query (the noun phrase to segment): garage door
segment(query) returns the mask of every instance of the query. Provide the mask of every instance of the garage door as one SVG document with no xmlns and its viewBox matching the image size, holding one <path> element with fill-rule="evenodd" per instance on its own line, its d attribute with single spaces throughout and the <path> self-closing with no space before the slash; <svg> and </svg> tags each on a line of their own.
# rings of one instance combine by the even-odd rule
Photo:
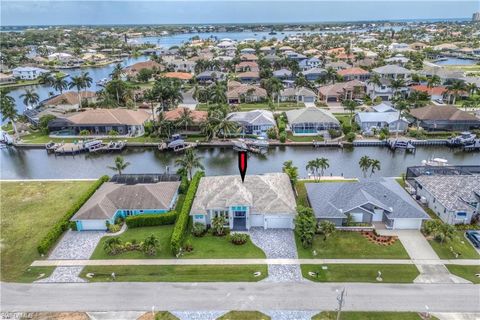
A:
<svg viewBox="0 0 480 320">
<path fill-rule="evenodd" d="M 250 220 L 250 227 L 263 227 L 264 225 L 264 216 L 259 214 L 250 214 L 249 218 Z"/>
<path fill-rule="evenodd" d="M 396 229 L 420 229 L 422 220 L 420 219 L 394 219 L 394 224 L 393 228 Z"/>
<path fill-rule="evenodd" d="M 104 220 L 81 220 L 81 231 L 88 230 L 106 230 L 106 221 Z"/>
<path fill-rule="evenodd" d="M 290 216 L 286 217 L 278 216 L 266 216 L 265 219 L 265 227 L 266 229 L 285 228 L 292 229 L 293 227 L 293 223 L 292 219 L 294 219 Z"/>
</svg>

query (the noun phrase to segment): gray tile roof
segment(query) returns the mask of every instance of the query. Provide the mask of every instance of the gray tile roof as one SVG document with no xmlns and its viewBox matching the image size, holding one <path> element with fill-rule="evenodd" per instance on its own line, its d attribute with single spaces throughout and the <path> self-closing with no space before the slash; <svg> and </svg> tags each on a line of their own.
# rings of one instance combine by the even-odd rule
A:
<svg viewBox="0 0 480 320">
<path fill-rule="evenodd" d="M 480 175 L 438 175 L 430 176 L 423 175 L 414 179 L 442 204 L 449 210 L 460 210 L 473 209 L 467 202 L 471 203 L 480 201 Z"/>
<path fill-rule="evenodd" d="M 410 74 L 413 73 L 409 70 L 403 67 L 396 65 L 385 65 L 380 67 L 372 69 L 373 72 L 380 74 Z"/>
<path fill-rule="evenodd" d="M 339 124 L 339 121 L 328 111 L 315 107 L 308 107 L 300 109 L 292 110 L 286 112 L 289 124 L 304 123 L 334 123 Z"/>
<path fill-rule="evenodd" d="M 100 220 L 112 218 L 117 210 L 122 209 L 138 209 L 142 210 L 149 209 L 160 209 L 167 210 L 175 195 L 180 185 L 180 181 L 173 181 L 169 182 L 164 182 L 129 185 L 111 182 L 107 182 L 102 185 L 78 211 L 70 220 Z"/>
<path fill-rule="evenodd" d="M 382 178 L 378 179 L 369 179 L 358 182 L 320 183 L 305 183 L 308 198 L 317 218 L 347 218 L 344 213 L 368 203 L 388 211 L 387 215 L 390 219 L 403 218 L 429 219 L 428 215 L 422 209 L 402 188 L 393 178 Z"/>
<path fill-rule="evenodd" d="M 228 120 L 240 123 L 244 125 L 271 125 L 275 127 L 276 123 L 272 112 L 265 110 L 252 110 L 254 111 L 242 112 L 237 112 L 231 113 L 227 115 Z"/>
</svg>

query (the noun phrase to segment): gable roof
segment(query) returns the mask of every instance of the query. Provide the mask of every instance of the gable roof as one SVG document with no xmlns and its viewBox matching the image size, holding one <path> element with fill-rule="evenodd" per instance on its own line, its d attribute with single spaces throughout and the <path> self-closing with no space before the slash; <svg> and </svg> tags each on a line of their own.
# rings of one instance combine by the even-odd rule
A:
<svg viewBox="0 0 480 320">
<path fill-rule="evenodd" d="M 387 211 L 387 215 L 390 219 L 401 218 L 429 219 L 428 215 L 422 209 L 401 187 L 394 179 L 388 178 L 380 178 L 378 179 L 370 179 L 358 182 L 310 183 L 305 184 L 309 201 L 317 218 L 346 218 L 346 212 L 350 211 L 355 208 L 368 204 L 374 205 Z"/>
<path fill-rule="evenodd" d="M 330 112 L 313 106 L 304 108 L 292 110 L 286 112 L 287 117 L 290 124 L 311 122 L 318 123 L 334 123 L 339 124 L 339 120 L 334 117 Z"/>
<path fill-rule="evenodd" d="M 361 123 L 366 122 L 384 122 L 388 124 L 394 123 L 398 120 L 399 112 L 397 111 L 394 111 L 390 112 L 357 112 L 356 116 L 357 116 L 356 120 L 360 121 Z M 406 122 L 407 122 L 405 118 L 402 117 L 400 120 Z"/>
<path fill-rule="evenodd" d="M 448 91 L 446 87 L 439 86 L 437 87 L 429 87 L 425 85 L 415 85 L 409 87 L 411 91 L 425 92 L 426 93 L 429 95 L 442 95 Z"/>
<path fill-rule="evenodd" d="M 234 112 L 227 115 L 228 120 L 240 123 L 246 125 L 271 125 L 275 126 L 276 124 L 273 113 L 267 110 L 251 110 L 253 111 L 241 112 Z"/>
<path fill-rule="evenodd" d="M 315 92 L 314 92 L 310 89 L 305 87 L 295 88 L 290 87 L 282 90 L 281 89 L 280 96 L 286 97 L 291 96 L 300 96 L 315 97 L 317 96 Z"/>
<path fill-rule="evenodd" d="M 337 73 L 342 76 L 353 75 L 368 75 L 369 73 L 369 72 L 361 68 L 355 67 L 353 68 L 349 68 L 341 70 L 340 69 Z"/>
<path fill-rule="evenodd" d="M 77 105 L 79 104 L 78 93 L 73 91 L 69 91 L 55 96 L 43 102 L 42 104 L 47 106 L 66 105 Z M 92 91 L 83 91 L 79 93 L 82 100 L 83 99 L 94 98 L 96 95 L 96 93 Z"/>
<path fill-rule="evenodd" d="M 190 108 L 182 107 L 177 107 L 177 108 L 167 111 L 166 110 L 164 114 L 166 120 L 174 121 L 180 119 L 183 113 L 187 110 L 194 123 L 199 123 L 203 122 L 207 119 L 208 115 L 208 111 L 192 110 Z"/>
<path fill-rule="evenodd" d="M 387 65 L 379 67 L 373 69 L 372 71 L 381 74 L 409 74 L 413 73 L 409 70 L 403 67 L 396 65 Z"/>
<path fill-rule="evenodd" d="M 131 125 L 142 125 L 146 121 L 152 116 L 150 114 L 143 110 L 115 109 L 106 109 L 99 108 L 95 109 L 89 109 L 82 112 L 77 113 L 66 118 L 69 121 L 74 124 L 82 125 L 91 124 L 89 125 L 98 124 L 108 124 Z"/>
<path fill-rule="evenodd" d="M 383 102 L 379 104 L 371 107 L 373 108 L 375 112 L 392 112 L 397 110 L 389 103 L 387 102 Z"/>
<path fill-rule="evenodd" d="M 102 220 L 112 218 L 117 210 L 124 209 L 153 209 L 168 210 L 171 203 L 180 185 L 180 181 L 170 181 L 168 182 L 149 183 L 145 184 L 143 183 L 131 185 L 109 182 L 104 183 L 87 201 L 70 220 Z"/>
<path fill-rule="evenodd" d="M 188 80 L 192 79 L 193 75 L 191 73 L 181 72 L 168 72 L 162 75 L 164 76 L 162 77 L 171 78 L 183 80 Z"/>
<path fill-rule="evenodd" d="M 334 84 L 323 86 L 318 89 L 320 94 L 324 96 L 339 95 L 343 95 L 345 90 L 348 91 L 348 90 L 352 90 L 356 87 L 364 87 L 365 85 L 364 83 L 358 80 L 350 80 L 352 81 L 344 82 L 338 82 Z"/>
<path fill-rule="evenodd" d="M 410 110 L 410 115 L 420 120 L 438 120 L 461 121 L 476 121 L 480 122 L 480 119 L 469 113 L 461 110 L 454 106 L 446 105 L 448 106 L 436 106 L 430 105 L 427 106 Z"/>
<path fill-rule="evenodd" d="M 260 87 L 252 85 L 244 84 L 240 83 L 236 81 L 229 81 L 228 84 L 227 98 L 232 99 L 238 98 L 242 95 L 245 95 L 248 91 L 252 91 L 254 96 L 260 97 L 260 98 L 268 96 L 266 90 Z"/>
<path fill-rule="evenodd" d="M 224 209 L 228 207 L 237 205 L 246 206 L 250 206 L 250 214 L 271 214 L 292 215 L 296 215 L 296 204 L 294 194 L 288 176 L 283 173 L 271 173 L 260 175 L 247 175 L 243 184 L 239 175 L 219 176 L 202 177 L 189 215 L 205 213 L 210 209 Z"/>
</svg>

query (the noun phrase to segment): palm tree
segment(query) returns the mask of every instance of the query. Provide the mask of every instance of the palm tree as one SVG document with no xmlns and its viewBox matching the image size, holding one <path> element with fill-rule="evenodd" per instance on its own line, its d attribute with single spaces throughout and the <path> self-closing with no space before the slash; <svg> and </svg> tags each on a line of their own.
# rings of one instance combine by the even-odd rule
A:
<svg viewBox="0 0 480 320">
<path fill-rule="evenodd" d="M 65 78 L 58 75 L 54 77 L 52 81 L 52 86 L 56 91 L 60 91 L 60 94 L 62 94 L 64 90 L 68 88 L 68 83 Z"/>
<path fill-rule="evenodd" d="M 352 100 L 343 100 L 342 102 L 342 106 L 349 111 L 350 111 L 350 124 L 352 123 L 353 119 L 353 114 L 357 106 L 356 102 Z"/>
<path fill-rule="evenodd" d="M 204 170 L 204 167 L 200 161 L 203 158 L 197 156 L 193 149 L 187 149 L 183 157 L 175 160 L 176 165 L 180 166 L 183 171 L 188 173 L 188 179 L 191 180 L 192 178 L 192 171 L 195 167 L 199 169 Z"/>
<path fill-rule="evenodd" d="M 192 112 L 191 110 L 187 108 L 183 108 L 183 110 L 181 111 L 179 119 L 177 121 L 177 125 L 180 126 L 185 126 L 185 131 L 187 131 L 188 126 L 193 124 Z"/>
<path fill-rule="evenodd" d="M 374 92 L 376 88 L 376 87 L 380 87 L 382 85 L 381 80 L 380 74 L 374 73 L 368 81 L 369 84 L 373 84 L 374 88 Z"/>
<path fill-rule="evenodd" d="M 392 79 L 390 83 L 390 87 L 392 88 L 393 92 L 393 96 L 395 97 L 397 96 L 400 89 L 406 86 L 404 79 Z"/>
<path fill-rule="evenodd" d="M 316 177 L 316 173 L 318 169 L 317 161 L 315 160 L 311 160 L 307 162 L 306 169 L 307 171 L 311 171 L 313 174 L 315 180 Z"/>
<path fill-rule="evenodd" d="M 427 82 L 427 87 L 432 88 L 437 86 L 441 84 L 441 80 L 439 76 L 438 75 L 434 75 L 428 79 Z"/>
<path fill-rule="evenodd" d="M 478 89 L 477 85 L 476 84 L 476 83 L 471 82 L 473 83 L 469 83 L 465 85 L 466 90 L 468 91 L 470 95 L 476 94 L 475 93 Z"/>
<path fill-rule="evenodd" d="M 400 99 L 401 100 L 397 100 L 394 105 L 398 112 L 398 116 L 396 128 L 396 138 L 398 138 L 399 132 L 400 121 L 402 116 L 404 112 L 408 112 L 409 110 L 409 106 L 406 100 Z"/>
<path fill-rule="evenodd" d="M 19 96 L 22 100 L 23 98 L 23 102 L 27 107 L 32 107 L 38 103 L 39 101 L 39 95 L 31 89 L 26 89 L 24 94 L 22 94 Z"/>
<path fill-rule="evenodd" d="M 326 69 L 326 73 L 325 77 L 331 81 L 334 84 L 337 77 L 337 72 L 333 67 L 329 67 Z"/>
<path fill-rule="evenodd" d="M 381 164 L 379 160 L 375 159 L 370 159 L 371 172 L 370 176 L 374 174 L 376 170 L 380 170 L 381 168 L 380 164 Z"/>
<path fill-rule="evenodd" d="M 291 183 L 294 188 L 298 179 L 298 168 L 294 166 L 293 167 L 293 163 L 290 159 L 289 161 L 285 161 L 283 164 L 282 172 L 286 173 L 289 177 Z"/>
<path fill-rule="evenodd" d="M 172 121 L 166 119 L 165 117 L 165 113 L 160 111 L 158 117 L 158 121 L 157 126 L 158 124 L 158 131 L 160 135 L 165 135 L 168 137 L 170 137 L 174 124 L 173 125 Z"/>
<path fill-rule="evenodd" d="M 364 177 L 366 177 L 366 174 L 369 169 L 370 169 L 371 165 L 371 160 L 368 156 L 364 155 L 366 156 L 362 156 L 359 162 L 359 166 L 361 169 L 363 173 Z"/>
<path fill-rule="evenodd" d="M 119 156 L 118 155 L 115 159 L 114 166 L 108 166 L 108 168 L 112 170 L 117 171 L 119 175 L 121 175 L 123 170 L 125 170 L 130 164 L 129 162 L 125 162 L 123 157 Z"/>
<path fill-rule="evenodd" d="M 110 76 L 112 80 L 116 80 L 120 79 L 121 75 L 122 75 L 123 71 L 122 65 L 118 63 L 115 66 L 110 74 Z"/>
<path fill-rule="evenodd" d="M 105 242 L 103 246 L 104 251 L 108 253 L 109 254 L 116 254 L 116 248 L 122 244 L 122 240 L 118 237 L 106 237 L 108 238 Z"/>
<path fill-rule="evenodd" d="M 225 86 L 220 83 L 216 83 L 213 89 L 211 96 L 211 100 L 217 104 L 219 104 L 226 103 L 227 99 Z"/>
<path fill-rule="evenodd" d="M 81 91 L 84 87 L 84 82 L 82 77 L 80 76 L 76 76 L 72 77 L 70 82 L 68 86 L 70 90 L 75 88 L 77 91 L 78 98 L 79 104 L 79 108 L 83 107 L 82 106 L 82 102 L 80 93 Z"/>
<path fill-rule="evenodd" d="M 453 95 L 453 99 L 452 104 L 455 105 L 457 99 L 461 91 L 465 90 L 465 84 L 463 81 L 459 80 L 455 80 L 451 85 L 447 86 L 448 93 L 452 95 Z M 450 97 L 449 100 L 450 102 Z"/>
<path fill-rule="evenodd" d="M 324 157 L 317 159 L 315 161 L 317 165 L 320 170 L 320 179 L 323 176 L 324 172 L 329 166 L 329 162 L 327 158 L 322 158 Z"/>
<path fill-rule="evenodd" d="M 15 122 L 18 116 L 17 110 L 15 106 L 15 99 L 10 96 L 3 90 L 1 91 L 0 92 L 0 113 L 2 116 L 2 122 L 3 122 L 8 119 L 9 119 L 12 124 L 14 131 L 15 136 L 18 136 L 17 128 Z"/>
<path fill-rule="evenodd" d="M 239 128 L 237 123 L 230 121 L 226 116 L 222 118 L 221 118 L 215 127 L 215 131 L 216 133 L 220 133 L 221 132 L 225 141 L 226 137 L 237 131 Z"/>
<path fill-rule="evenodd" d="M 46 73 L 41 73 L 37 78 L 40 84 L 51 85 L 53 81 L 53 78 L 50 73 L 44 72 Z"/>
<path fill-rule="evenodd" d="M 90 77 L 88 72 L 83 72 L 80 77 L 81 77 L 83 82 L 85 91 L 86 91 L 86 89 L 90 87 L 93 81 L 94 80 Z"/>
</svg>

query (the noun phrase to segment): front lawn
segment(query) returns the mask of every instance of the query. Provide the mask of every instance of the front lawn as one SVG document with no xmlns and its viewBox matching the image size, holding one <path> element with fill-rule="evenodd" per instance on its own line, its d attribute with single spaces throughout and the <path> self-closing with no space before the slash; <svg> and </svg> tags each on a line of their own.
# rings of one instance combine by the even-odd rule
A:
<svg viewBox="0 0 480 320">
<path fill-rule="evenodd" d="M 299 258 L 308 259 L 314 258 L 337 259 L 411 259 L 401 243 L 398 239 L 393 245 L 382 245 L 373 243 L 369 241 L 362 235 L 358 232 L 347 232 L 337 231 L 325 241 L 323 235 L 315 235 L 312 248 L 304 249 L 297 237 L 296 241 Z M 317 253 L 316 257 L 313 253 L 313 249 Z"/>
<path fill-rule="evenodd" d="M 155 316 L 155 320 L 178 320 L 180 319 L 167 311 L 162 311 L 160 312 L 156 312 Z M 144 319 L 141 317 L 137 320 L 153 320 L 153 319 L 146 317 Z"/>
<path fill-rule="evenodd" d="M 424 319 L 417 313 L 413 312 L 363 312 L 343 311 L 341 314 L 341 320 L 420 320 Z M 337 320 L 337 313 L 333 311 L 325 311 L 312 317 L 312 320 Z M 438 319 L 432 316 L 428 319 L 433 320 Z"/>
<path fill-rule="evenodd" d="M 115 272 L 115 281 L 118 282 L 255 282 L 263 279 L 268 276 L 267 265 L 171 265 L 167 266 L 89 266 L 85 267 L 79 276 L 91 282 L 112 282 L 111 274 Z M 85 276 L 89 273 L 94 273 L 93 279 Z M 254 272 L 261 272 L 261 276 L 255 277 Z"/>
<path fill-rule="evenodd" d="M 480 274 L 480 266 L 473 266 L 453 265 L 446 265 L 447 269 L 453 274 L 470 281 L 476 284 L 480 284 L 480 277 L 477 277 L 476 274 Z"/>
<path fill-rule="evenodd" d="M 376 279 L 379 270 L 381 271 L 384 284 L 385 283 L 412 283 L 415 278 L 419 275 L 419 272 L 414 265 L 386 265 L 354 264 L 337 264 L 319 265 L 303 264 L 301 267 L 303 277 L 314 282 L 362 282 L 379 283 Z M 310 276 L 308 272 L 315 272 L 316 276 Z M 325 266 L 327 270 L 321 268 Z"/>
<path fill-rule="evenodd" d="M 441 259 L 480 259 L 480 255 L 478 253 L 469 241 L 464 236 L 465 231 L 456 231 L 454 238 L 450 241 L 445 241 L 443 244 L 436 240 L 430 238 L 429 242 L 432 247 L 437 254 Z M 456 258 L 454 252 L 459 254 L 458 258 Z"/>
<path fill-rule="evenodd" d="M 193 251 L 184 253 L 183 258 L 192 259 L 236 259 L 251 258 L 249 259 L 257 258 L 262 259 L 266 258 L 265 254 L 261 249 L 256 246 L 249 240 L 244 245 L 237 245 L 233 244 L 227 240 L 227 237 L 220 237 L 214 236 L 208 233 L 208 234 L 202 237 L 196 237 L 192 235 L 187 236 L 186 241 L 191 243 L 193 247 Z"/>
<path fill-rule="evenodd" d="M 26 270 L 33 261 L 40 258 L 37 249 L 39 242 L 48 232 L 51 226 L 55 224 L 78 199 L 92 185 L 93 181 L 37 182 L 9 182 L 1 181 L 0 186 L 0 214 L 1 242 L 1 281 L 21 281 Z"/>
<path fill-rule="evenodd" d="M 25 283 L 31 283 L 38 280 L 47 278 L 51 275 L 55 268 L 56 267 L 29 267 L 24 271 L 22 275 L 15 280 L 16 282 Z"/>
<path fill-rule="evenodd" d="M 267 320 L 271 319 L 270 317 L 258 311 L 231 311 L 216 319 L 219 320 Z"/>
</svg>

